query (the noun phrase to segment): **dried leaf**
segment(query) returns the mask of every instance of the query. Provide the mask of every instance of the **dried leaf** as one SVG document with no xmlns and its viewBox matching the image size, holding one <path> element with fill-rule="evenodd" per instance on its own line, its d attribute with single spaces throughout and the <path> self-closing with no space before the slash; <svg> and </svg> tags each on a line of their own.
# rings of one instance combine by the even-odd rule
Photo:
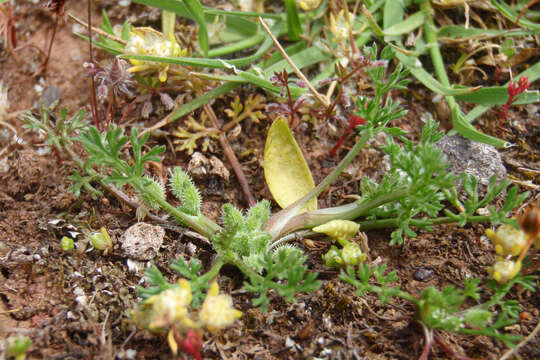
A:
<svg viewBox="0 0 540 360">
<path fill-rule="evenodd" d="M 231 108 L 225 110 L 225 113 L 232 119 L 224 126 L 224 130 L 227 130 L 233 127 L 234 125 L 239 123 L 249 117 L 253 122 L 257 123 L 266 116 L 259 110 L 265 109 L 265 98 L 260 95 L 252 96 L 254 95 L 249 95 L 247 100 L 243 103 L 245 104 L 240 103 L 240 99 L 237 95 L 235 98 L 230 104 Z"/>
<path fill-rule="evenodd" d="M 284 208 L 296 201 L 313 189 L 315 186 L 311 173 L 299 147 L 284 119 L 280 117 L 271 126 L 268 133 L 265 147 L 264 160 L 264 172 L 266 181 L 271 194 L 279 205 Z M 317 199 L 313 198 L 304 207 L 302 211 L 316 210 L 317 206 Z"/>
<path fill-rule="evenodd" d="M 205 113 L 201 113 L 201 117 L 198 123 L 191 115 L 186 121 L 183 126 L 179 126 L 172 134 L 179 139 L 174 140 L 173 143 L 178 145 L 176 148 L 177 151 L 187 151 L 190 155 L 199 147 L 197 144 L 198 140 L 202 139 L 202 143 L 201 148 L 202 152 L 206 152 L 211 145 L 211 139 L 218 139 L 218 130 L 213 128 L 207 128 L 205 124 L 207 117 Z"/>
</svg>

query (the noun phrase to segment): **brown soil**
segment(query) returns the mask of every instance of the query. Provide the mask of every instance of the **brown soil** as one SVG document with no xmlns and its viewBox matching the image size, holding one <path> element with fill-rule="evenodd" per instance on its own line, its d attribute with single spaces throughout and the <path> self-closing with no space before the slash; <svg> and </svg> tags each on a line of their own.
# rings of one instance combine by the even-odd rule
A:
<svg viewBox="0 0 540 360">
<path fill-rule="evenodd" d="M 24 143 L 11 145 L 4 164 L 8 171 L 0 170 L 0 340 L 17 333 L 32 338 L 29 358 L 64 359 L 121 358 L 127 349 L 136 349 L 138 359 L 171 358 L 165 338 L 135 329 L 127 314 L 136 302 L 135 286 L 141 282 L 142 270 L 130 272 L 118 244 L 118 239 L 125 229 L 137 221 L 136 214 L 110 195 L 94 201 L 87 195 L 77 198 L 67 191 L 74 164 L 53 152 L 43 152 L 43 138 L 24 129 L 21 122 L 12 117 L 7 121 L 16 128 Z M 306 248 L 311 269 L 319 272 L 323 285 L 317 292 L 298 295 L 296 304 L 288 304 L 276 296 L 266 314 L 251 306 L 251 296 L 238 290 L 243 280 L 234 268 L 222 270 L 221 281 L 233 293 L 235 305 L 245 314 L 233 327 L 215 336 L 205 336 L 202 355 L 209 359 L 410 359 L 419 357 L 423 343 L 422 331 L 414 326 L 414 310 L 409 303 L 397 300 L 384 305 L 372 293 L 359 298 L 352 287 L 340 281 L 336 272 L 325 267 L 321 259 L 327 248 Z M 426 232 L 400 246 L 389 246 L 390 231 L 368 232 L 371 260 L 379 259 L 398 274 L 401 287 L 415 295 L 428 286 L 442 287 L 453 284 L 460 288 L 466 276 L 486 277 L 486 267 L 496 259 L 492 246 L 483 236 L 484 225 L 470 225 L 463 228 L 448 225 Z M 31 47 L 9 56 L 3 48 L 0 54 L 1 81 L 8 88 L 11 113 L 32 108 L 42 99 L 41 90 L 53 86 L 61 90 L 61 104 L 71 114 L 88 103 L 89 81 L 82 63 L 88 59 L 88 44 L 72 34 L 73 22 L 65 20 L 59 27 L 46 76 L 32 77 L 43 58 Z M 519 146 L 503 153 L 510 177 L 520 181 L 532 180 L 534 187 L 520 189 L 532 192 L 526 204 L 537 202 L 540 127 L 536 119 L 521 108 L 513 107 L 509 120 L 520 119 L 519 124 L 502 135 Z M 251 154 L 240 158 L 256 198 L 271 198 L 265 185 L 261 165 L 267 123 L 247 127 L 231 144 L 236 153 L 252 148 Z M 166 242 L 154 262 L 172 282 L 177 278 L 168 266 L 176 257 L 194 255 L 208 264 L 212 254 L 209 245 L 172 226 L 166 233 Z M 32 43 L 44 49 L 54 21 L 49 12 L 27 2 L 17 5 L 17 34 L 20 44 Z M 320 197 L 321 206 L 346 202 L 342 195 L 356 191 L 363 175 L 376 175 L 380 158 L 376 149 L 362 154 L 345 175 Z M 222 203 L 229 202 L 244 207 L 245 202 L 235 177 L 228 182 L 218 179 L 196 179 L 205 197 L 205 214 L 217 220 Z M 337 137 L 317 138 L 301 127 L 296 131 L 317 183 L 337 163 L 327 155 Z M 59 245 L 61 237 L 82 229 L 94 231 L 105 225 L 117 243 L 109 255 L 80 247 L 72 255 L 62 252 Z M 497 359 L 507 350 L 502 344 L 489 338 L 441 333 L 442 339 L 457 353 L 480 359 Z M 519 300 L 524 316 L 506 331 L 525 336 L 531 332 L 539 318 L 540 296 L 517 287 L 508 297 Z M 405 93 L 402 99 L 410 112 L 398 125 L 418 136 L 420 114 L 432 109 L 430 104 Z M 532 341 L 518 352 L 522 359 L 540 359 L 539 342 Z M 185 168 L 190 157 L 168 151 L 164 164 L 165 168 L 179 165 Z M 71 13 L 85 19 L 86 1 L 71 1 L 67 9 Z M 491 120 L 480 123 L 483 131 L 499 136 L 492 113 Z M 235 96 L 231 94 L 214 105 L 218 114 Z M 434 347 L 431 359 L 448 358 L 439 347 Z M 111 16 L 125 17 L 125 9 L 112 7 Z M 229 166 L 217 142 L 213 153 Z M 155 17 L 147 14 L 141 22 L 154 21 Z M 523 168 L 536 169 L 536 173 L 526 172 Z M 140 12 L 142 8 L 132 4 L 132 8 Z M 105 53 L 96 52 L 98 57 L 105 58 Z M 424 91 L 419 87 L 415 90 L 422 96 Z M 419 273 L 427 275 L 419 281 Z"/>
</svg>

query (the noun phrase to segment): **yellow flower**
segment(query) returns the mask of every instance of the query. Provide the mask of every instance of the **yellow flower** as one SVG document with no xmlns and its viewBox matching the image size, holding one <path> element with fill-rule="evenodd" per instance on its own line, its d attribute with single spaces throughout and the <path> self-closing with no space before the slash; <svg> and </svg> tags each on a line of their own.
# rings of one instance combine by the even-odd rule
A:
<svg viewBox="0 0 540 360">
<path fill-rule="evenodd" d="M 511 255 L 515 256 L 519 254 L 525 246 L 527 242 L 525 233 L 522 230 L 514 228 L 514 227 L 508 224 L 504 224 L 499 227 L 496 231 L 489 229 L 486 230 L 486 234 L 493 243 L 497 254 L 503 256 L 507 255 Z"/>
<path fill-rule="evenodd" d="M 180 288 L 166 290 L 149 298 L 145 304 L 152 306 L 151 311 L 152 311 L 151 320 L 149 326 L 149 330 L 158 331 L 169 326 L 176 326 L 192 328 L 194 325 L 193 321 L 188 317 L 188 307 L 192 299 L 191 287 L 189 282 L 183 278 L 178 281 Z"/>
<path fill-rule="evenodd" d="M 233 324 L 235 320 L 241 317 L 242 312 L 234 309 L 232 299 L 228 294 L 219 294 L 219 288 L 217 282 L 213 282 L 208 292 L 199 315 L 201 322 L 206 326 L 209 331 L 214 332 L 218 331 Z"/>
<path fill-rule="evenodd" d="M 333 14 L 330 14 L 330 30 L 334 36 L 337 43 L 341 42 L 347 39 L 352 28 L 351 24 L 353 23 L 354 19 L 353 15 L 349 13 L 344 14 L 344 10 L 341 10 L 335 18 L 334 18 Z"/>
<path fill-rule="evenodd" d="M 301 9 L 305 11 L 310 11 L 314 10 L 320 6 L 322 0 L 298 0 L 297 2 Z"/>
<path fill-rule="evenodd" d="M 177 57 L 186 56 L 187 49 L 182 49 L 175 39 L 171 32 L 168 39 L 160 32 L 148 27 L 133 28 L 130 38 L 124 49 L 126 54 L 155 56 L 164 57 Z M 169 64 L 149 61 L 130 59 L 130 62 L 134 65 L 126 71 L 131 73 L 152 70 L 158 71 L 159 80 L 164 83 L 167 79 L 167 72 L 169 68 Z"/>
<path fill-rule="evenodd" d="M 507 282 L 518 274 L 521 268 L 521 262 L 516 262 L 509 260 L 499 259 L 493 266 L 488 268 L 488 271 L 493 278 L 498 282 L 503 284 Z"/>
</svg>

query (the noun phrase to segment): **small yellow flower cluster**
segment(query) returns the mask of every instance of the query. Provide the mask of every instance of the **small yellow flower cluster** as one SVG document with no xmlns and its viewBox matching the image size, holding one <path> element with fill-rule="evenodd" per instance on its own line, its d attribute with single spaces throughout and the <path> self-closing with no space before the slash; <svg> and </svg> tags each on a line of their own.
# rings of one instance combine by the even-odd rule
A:
<svg viewBox="0 0 540 360">
<path fill-rule="evenodd" d="M 147 305 L 151 305 L 153 314 L 150 322 L 148 328 L 153 331 L 159 331 L 167 328 L 172 325 L 190 328 L 194 326 L 194 322 L 188 317 L 188 306 L 190 305 L 192 298 L 191 287 L 189 282 L 184 279 L 178 280 L 179 288 L 166 290 L 149 298 L 146 302 Z"/>
<path fill-rule="evenodd" d="M 126 54 L 155 56 L 166 57 L 179 57 L 187 55 L 187 49 L 182 49 L 175 39 L 172 33 L 167 38 L 164 34 L 148 27 L 133 28 L 128 42 L 124 50 Z M 154 70 L 158 72 L 159 81 L 164 82 L 167 80 L 167 73 L 170 64 L 139 60 L 129 59 L 133 66 L 126 71 L 132 73 L 150 70 Z"/>
<path fill-rule="evenodd" d="M 330 30 L 334 37 L 336 43 L 339 43 L 347 39 L 348 39 L 349 35 L 352 30 L 352 24 L 354 21 L 354 16 L 350 13 L 344 13 L 344 10 L 341 10 L 335 18 L 333 14 L 330 14 Z"/>
<path fill-rule="evenodd" d="M 488 267 L 488 272 L 497 282 L 502 283 L 506 283 L 518 274 L 521 269 L 521 261 L 514 261 L 510 259 L 506 260 L 502 258 L 499 258 L 492 267 Z"/>
<path fill-rule="evenodd" d="M 501 225 L 497 230 L 487 229 L 486 234 L 493 243 L 496 251 L 499 257 L 495 264 L 487 269 L 489 273 L 498 283 L 506 283 L 518 274 L 521 269 L 523 259 L 533 242 L 536 248 L 540 250 L 540 237 L 538 229 L 540 221 L 540 214 L 536 208 L 531 209 L 526 214 L 519 219 L 520 228 L 516 228 L 508 224 Z M 517 261 L 511 258 L 517 256 Z"/>
<path fill-rule="evenodd" d="M 323 0 L 298 0 L 297 3 L 303 11 L 310 11 L 314 10 L 318 8 L 322 1 Z"/>
<path fill-rule="evenodd" d="M 217 282 L 213 282 L 208 292 L 199 315 L 199 319 L 208 330 L 214 333 L 233 324 L 235 320 L 242 316 L 243 313 L 233 307 L 232 298 L 226 294 L 219 294 L 219 288 Z"/>
<path fill-rule="evenodd" d="M 234 308 L 232 298 L 228 295 L 219 293 L 219 288 L 217 282 L 212 283 L 198 316 L 198 320 L 193 320 L 189 307 L 192 300 L 191 284 L 185 279 L 179 279 L 177 288 L 165 290 L 149 298 L 137 309 L 132 314 L 132 318 L 137 325 L 155 332 L 163 332 L 168 331 L 167 339 L 172 351 L 176 354 L 178 350 L 177 334 L 187 334 L 194 331 L 198 333 L 198 329 L 205 328 L 214 333 L 233 324 L 235 320 L 241 317 L 242 313 Z"/>
<path fill-rule="evenodd" d="M 520 229 L 518 229 L 508 224 L 504 224 L 499 227 L 496 231 L 489 229 L 486 230 L 486 234 L 493 243 L 494 244 L 496 253 L 501 256 L 511 255 L 516 257 L 526 245 L 526 236 L 524 232 Z"/>
</svg>

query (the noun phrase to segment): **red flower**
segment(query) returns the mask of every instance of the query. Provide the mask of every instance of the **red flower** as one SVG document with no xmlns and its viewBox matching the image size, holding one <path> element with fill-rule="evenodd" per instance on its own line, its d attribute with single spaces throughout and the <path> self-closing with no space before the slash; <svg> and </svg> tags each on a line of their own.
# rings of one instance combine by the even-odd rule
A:
<svg viewBox="0 0 540 360">
<path fill-rule="evenodd" d="M 500 112 L 499 116 L 500 126 L 505 119 L 506 119 L 507 113 L 510 107 L 516 100 L 517 96 L 524 92 L 532 84 L 528 81 L 528 77 L 521 76 L 517 83 L 511 82 L 510 83 L 507 90 L 509 95 L 508 99 L 502 108 Z"/>
<path fill-rule="evenodd" d="M 191 329 L 187 331 L 187 336 L 181 340 L 178 344 L 179 349 L 180 349 L 186 353 L 191 355 L 197 360 L 203 360 L 200 353 L 202 346 L 202 338 L 201 334 Z"/>
<path fill-rule="evenodd" d="M 354 129 L 358 126 L 366 124 L 366 120 L 363 118 L 357 115 L 353 112 L 349 118 L 349 123 L 345 131 L 336 144 L 331 150 L 330 152 L 330 156 L 334 156 L 339 148 L 341 147 L 344 142 L 350 135 L 353 129 Z"/>
</svg>

